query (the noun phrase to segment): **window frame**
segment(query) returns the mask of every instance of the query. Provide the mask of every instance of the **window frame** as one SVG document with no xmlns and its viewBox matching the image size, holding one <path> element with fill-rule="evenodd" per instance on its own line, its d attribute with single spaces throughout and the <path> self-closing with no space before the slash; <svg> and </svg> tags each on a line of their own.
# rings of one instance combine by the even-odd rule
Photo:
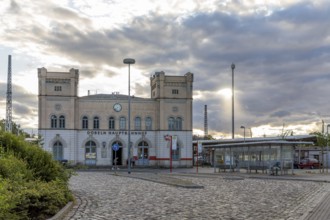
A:
<svg viewBox="0 0 330 220">
<path fill-rule="evenodd" d="M 168 120 L 168 130 L 175 130 L 175 118 L 173 117 L 169 117 Z"/>
<path fill-rule="evenodd" d="M 177 95 L 179 94 L 179 90 L 177 89 L 172 89 L 172 94 Z"/>
<path fill-rule="evenodd" d="M 51 115 L 51 128 L 57 128 L 57 116 L 55 115 Z"/>
<path fill-rule="evenodd" d="M 175 121 L 175 129 L 178 130 L 182 130 L 182 123 L 183 119 L 181 117 L 177 117 Z"/>
<path fill-rule="evenodd" d="M 148 130 L 152 130 L 152 118 L 150 117 L 146 117 L 145 122 L 145 129 Z"/>
<path fill-rule="evenodd" d="M 180 147 L 178 142 L 177 145 L 177 149 L 175 150 L 172 149 L 171 152 L 172 156 L 171 154 L 172 160 L 176 161 L 180 160 Z"/>
<path fill-rule="evenodd" d="M 59 119 L 59 127 L 60 129 L 64 129 L 65 127 L 65 116 L 64 115 L 60 115 L 58 121 Z"/>
<path fill-rule="evenodd" d="M 115 117 L 111 116 L 109 117 L 108 126 L 109 130 L 115 130 Z"/>
<path fill-rule="evenodd" d="M 137 116 L 136 116 L 134 120 L 135 131 L 136 130 L 141 130 L 142 128 L 141 123 L 142 125 L 141 119 L 142 121 L 141 117 Z"/>
<path fill-rule="evenodd" d="M 88 129 L 88 117 L 87 116 L 83 116 L 82 119 L 82 129 Z"/>
<path fill-rule="evenodd" d="M 119 118 L 119 129 L 121 130 L 125 130 L 126 128 L 126 117 L 122 116 Z"/>
<path fill-rule="evenodd" d="M 93 129 L 100 129 L 100 118 L 98 116 L 94 116 L 93 121 Z"/>
</svg>

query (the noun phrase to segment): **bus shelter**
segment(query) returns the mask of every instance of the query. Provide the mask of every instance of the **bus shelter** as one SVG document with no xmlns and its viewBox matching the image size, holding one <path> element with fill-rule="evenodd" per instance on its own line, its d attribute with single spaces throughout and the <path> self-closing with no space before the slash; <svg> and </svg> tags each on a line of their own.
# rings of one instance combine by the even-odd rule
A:
<svg viewBox="0 0 330 220">
<path fill-rule="evenodd" d="M 273 141 L 251 142 L 234 143 L 211 145 L 205 146 L 205 148 L 211 148 L 213 153 L 213 160 L 214 173 L 217 169 L 226 171 L 227 170 L 240 172 L 240 170 L 245 169 L 249 173 L 255 171 L 256 173 L 260 172 L 265 173 L 270 172 L 276 168 L 278 174 L 288 173 L 289 169 L 294 175 L 294 152 L 296 148 L 302 145 L 312 145 L 314 142 L 295 142 L 282 140 L 284 141 Z"/>
</svg>

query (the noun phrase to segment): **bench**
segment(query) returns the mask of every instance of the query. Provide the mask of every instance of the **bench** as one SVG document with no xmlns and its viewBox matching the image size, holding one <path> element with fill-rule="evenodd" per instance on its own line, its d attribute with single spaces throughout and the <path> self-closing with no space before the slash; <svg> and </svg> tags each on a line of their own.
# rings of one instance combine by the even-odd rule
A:
<svg viewBox="0 0 330 220">
<path fill-rule="evenodd" d="M 266 174 L 269 167 L 265 165 L 249 165 L 251 166 L 247 167 L 246 166 L 247 172 L 251 173 L 252 169 L 253 171 L 254 169 L 257 174 L 259 169 L 260 170 L 261 170 L 263 174 L 266 170 Z"/>
<path fill-rule="evenodd" d="M 217 167 L 215 168 L 217 168 L 220 170 L 218 171 L 219 173 L 222 168 L 225 173 L 226 171 L 226 169 L 233 171 L 234 171 L 234 167 L 235 169 L 234 165 L 219 164 L 215 166 Z"/>
</svg>

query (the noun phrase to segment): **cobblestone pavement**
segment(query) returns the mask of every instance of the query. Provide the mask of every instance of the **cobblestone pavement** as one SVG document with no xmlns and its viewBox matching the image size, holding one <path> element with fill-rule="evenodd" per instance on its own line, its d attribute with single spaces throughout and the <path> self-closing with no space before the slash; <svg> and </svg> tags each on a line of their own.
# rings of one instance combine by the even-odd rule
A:
<svg viewBox="0 0 330 220">
<path fill-rule="evenodd" d="M 258 179 L 239 177 L 240 178 L 216 175 L 205 175 L 197 176 L 176 174 L 175 178 L 193 182 L 194 184 L 204 186 L 203 188 L 182 188 L 135 178 L 130 178 L 108 172 L 78 172 L 78 175 L 71 177 L 70 186 L 76 197 L 77 201 L 72 210 L 65 216 L 64 220 L 79 219 L 93 220 L 114 219 L 204 219 L 252 220 L 283 219 L 304 219 L 322 200 L 330 191 L 330 184 L 321 182 L 310 182 L 286 180 Z M 152 173 L 145 173 L 142 175 L 155 175 Z"/>
</svg>

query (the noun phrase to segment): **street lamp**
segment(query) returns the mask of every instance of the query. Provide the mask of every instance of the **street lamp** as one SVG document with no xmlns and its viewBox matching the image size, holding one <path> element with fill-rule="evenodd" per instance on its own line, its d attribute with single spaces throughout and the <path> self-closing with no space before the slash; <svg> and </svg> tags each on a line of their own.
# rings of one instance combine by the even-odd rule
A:
<svg viewBox="0 0 330 220">
<path fill-rule="evenodd" d="M 329 130 L 330 124 L 328 124 L 327 127 L 327 134 L 326 141 L 327 145 L 326 148 L 327 146 L 326 153 L 326 160 L 327 174 L 328 172 L 328 165 L 329 167 L 328 160 L 328 146 L 329 134 Z M 322 153 L 322 157 L 323 159 L 323 155 Z"/>
<path fill-rule="evenodd" d="M 244 129 L 244 143 L 245 141 L 245 126 L 242 126 L 239 128 Z"/>
<path fill-rule="evenodd" d="M 234 62 L 231 66 L 232 72 L 232 139 L 234 139 L 234 73 L 235 65 Z"/>
<path fill-rule="evenodd" d="M 135 63 L 135 60 L 131 58 L 127 58 L 123 60 L 124 65 L 125 64 L 128 64 L 128 160 L 127 158 L 128 166 L 128 174 L 132 173 L 131 172 L 130 155 L 131 142 L 130 133 L 130 115 L 131 111 L 130 107 L 131 103 L 130 90 L 130 65 Z"/>
</svg>

